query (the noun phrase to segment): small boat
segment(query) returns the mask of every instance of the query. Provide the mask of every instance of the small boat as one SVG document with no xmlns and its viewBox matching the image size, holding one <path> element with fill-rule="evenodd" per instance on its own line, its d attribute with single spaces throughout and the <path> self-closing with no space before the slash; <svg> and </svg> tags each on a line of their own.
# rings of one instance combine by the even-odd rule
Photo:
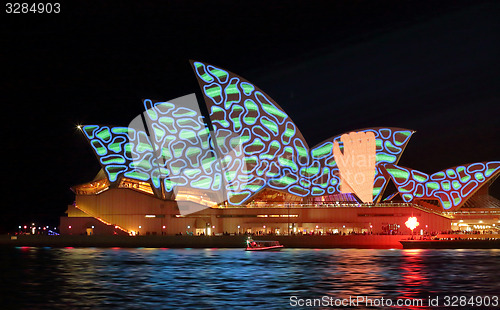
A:
<svg viewBox="0 0 500 310">
<path fill-rule="evenodd" d="M 280 245 L 278 241 L 269 241 L 255 240 L 249 239 L 248 238 L 247 243 L 246 251 L 256 251 L 275 250 L 279 250 L 284 247 L 282 246 L 284 245 Z"/>
</svg>

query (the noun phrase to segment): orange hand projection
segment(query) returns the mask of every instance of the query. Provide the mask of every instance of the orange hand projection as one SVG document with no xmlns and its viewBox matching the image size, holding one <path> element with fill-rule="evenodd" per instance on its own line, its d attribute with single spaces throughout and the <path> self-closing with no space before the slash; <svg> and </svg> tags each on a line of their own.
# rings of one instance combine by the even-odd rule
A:
<svg viewBox="0 0 500 310">
<path fill-rule="evenodd" d="M 336 140 L 333 146 L 333 151 L 337 165 L 339 169 L 341 182 L 340 187 L 342 193 L 355 193 L 364 203 L 373 202 L 373 186 L 375 173 L 376 155 L 376 140 L 373 132 L 350 132 L 352 133 L 341 135 L 341 141 L 343 144 L 343 154 L 340 149 L 339 144 Z"/>
</svg>

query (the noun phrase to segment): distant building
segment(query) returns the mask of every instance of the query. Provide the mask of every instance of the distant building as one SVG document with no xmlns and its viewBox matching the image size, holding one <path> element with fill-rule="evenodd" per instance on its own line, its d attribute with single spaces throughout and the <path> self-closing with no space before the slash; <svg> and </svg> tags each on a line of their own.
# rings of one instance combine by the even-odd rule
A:
<svg viewBox="0 0 500 310">
<path fill-rule="evenodd" d="M 402 153 L 414 132 L 406 129 L 386 127 L 366 128 L 330 138 L 310 148 L 297 127 L 281 107 L 252 83 L 228 71 L 201 62 L 192 62 L 208 108 L 211 127 L 203 118 L 194 94 L 166 102 L 143 101 L 147 112 L 135 118 L 127 127 L 88 125 L 80 127 L 103 168 L 91 182 L 71 187 L 76 196 L 75 203 L 68 207 L 67 217 L 61 217 L 61 234 L 168 234 L 273 233 L 277 234 L 300 233 L 410 233 L 403 223 L 412 215 L 420 221 L 419 234 L 448 230 L 497 230 L 500 223 L 500 201 L 488 195 L 488 188 L 500 173 L 500 162 L 482 162 L 454 167 L 430 175 L 397 165 Z M 398 191 L 382 199 L 388 183 L 393 183 Z"/>
</svg>

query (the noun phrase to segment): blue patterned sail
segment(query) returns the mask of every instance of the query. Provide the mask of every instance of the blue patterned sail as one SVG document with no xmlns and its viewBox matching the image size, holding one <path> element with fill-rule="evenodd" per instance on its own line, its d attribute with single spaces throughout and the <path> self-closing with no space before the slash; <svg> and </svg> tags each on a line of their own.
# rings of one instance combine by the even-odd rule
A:
<svg viewBox="0 0 500 310">
<path fill-rule="evenodd" d="M 411 202 L 415 199 L 435 199 L 439 200 L 445 210 L 454 210 L 472 196 L 476 191 L 490 180 L 500 174 L 500 161 L 492 161 L 490 162 L 481 162 L 457 166 L 440 171 L 430 175 L 424 173 L 416 170 L 389 164 L 382 168 L 388 173 L 395 184 L 404 201 Z"/>
</svg>

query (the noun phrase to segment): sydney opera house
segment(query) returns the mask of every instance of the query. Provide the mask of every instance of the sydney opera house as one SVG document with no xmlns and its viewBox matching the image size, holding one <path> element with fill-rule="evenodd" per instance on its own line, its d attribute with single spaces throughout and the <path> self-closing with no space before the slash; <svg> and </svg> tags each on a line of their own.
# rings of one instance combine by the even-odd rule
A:
<svg viewBox="0 0 500 310">
<path fill-rule="evenodd" d="M 145 112 L 133 119 L 128 126 L 85 125 L 80 127 L 102 168 L 91 182 L 71 187 L 76 196 L 74 204 L 68 207 L 67 216 L 61 217 L 61 234 L 109 234 L 150 235 L 245 233 L 272 233 L 279 234 L 302 233 L 340 234 L 347 233 L 410 233 L 404 224 L 408 217 L 415 216 L 419 220 L 418 234 L 452 230 L 497 230 L 500 225 L 500 201 L 488 194 L 488 188 L 500 174 L 500 161 L 469 163 L 430 174 L 397 165 L 414 132 L 408 129 L 388 127 L 364 128 L 330 138 L 310 148 L 299 129 L 281 107 L 256 86 L 238 75 L 209 64 L 193 61 L 192 65 L 210 116 L 203 117 L 194 93 L 166 102 L 144 100 Z M 385 192 L 390 183 L 395 192 Z"/>
</svg>

